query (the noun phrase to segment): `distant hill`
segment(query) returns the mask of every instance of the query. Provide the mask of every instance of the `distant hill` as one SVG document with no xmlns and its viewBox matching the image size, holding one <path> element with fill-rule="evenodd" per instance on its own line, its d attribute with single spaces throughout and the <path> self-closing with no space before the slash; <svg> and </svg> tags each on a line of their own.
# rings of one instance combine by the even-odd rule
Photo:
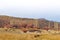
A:
<svg viewBox="0 0 60 40">
<path fill-rule="evenodd" d="M 14 17 L 8 16 L 0 15 L 0 27 L 1 27 L 5 28 L 3 27 L 11 28 L 19 28 L 17 29 L 25 28 L 30 29 L 28 28 L 33 28 L 34 30 L 34 28 L 38 29 L 42 29 L 49 30 L 49 29 L 54 30 L 60 30 L 60 22 L 56 22 L 47 20 L 43 18 L 39 19 L 28 18 L 24 18 Z"/>
</svg>

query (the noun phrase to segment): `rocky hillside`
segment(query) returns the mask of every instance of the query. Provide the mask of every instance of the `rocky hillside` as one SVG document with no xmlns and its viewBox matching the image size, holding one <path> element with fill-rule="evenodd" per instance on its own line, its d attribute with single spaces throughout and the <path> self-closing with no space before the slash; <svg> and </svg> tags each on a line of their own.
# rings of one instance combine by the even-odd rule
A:
<svg viewBox="0 0 60 40">
<path fill-rule="evenodd" d="M 60 23 L 59 22 L 55 22 L 44 19 L 37 19 L 25 18 L 14 17 L 8 16 L 0 16 L 0 27 L 5 28 L 3 27 L 10 28 L 14 28 L 23 29 L 21 28 L 30 29 L 31 28 L 35 30 L 38 29 L 42 29 L 47 30 L 51 29 L 52 30 L 60 30 Z"/>
</svg>

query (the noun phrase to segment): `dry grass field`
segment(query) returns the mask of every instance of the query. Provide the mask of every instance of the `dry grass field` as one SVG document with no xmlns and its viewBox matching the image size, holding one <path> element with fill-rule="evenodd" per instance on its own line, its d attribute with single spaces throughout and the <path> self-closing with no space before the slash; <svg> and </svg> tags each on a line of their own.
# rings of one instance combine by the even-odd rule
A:
<svg viewBox="0 0 60 40">
<path fill-rule="evenodd" d="M 0 35 L 0 40 L 60 40 L 60 35 L 58 34 L 48 34 L 50 35 L 46 34 L 37 36 L 37 34 L 29 34 L 25 33 L 27 34 L 23 34 L 11 33 L 5 32 L 1 32 Z"/>
<path fill-rule="evenodd" d="M 2 31 L 0 30 L 1 31 L 0 34 L 0 40 L 60 40 L 60 34 L 41 34 L 43 35 L 39 34 L 35 34 L 25 33 L 21 33 L 9 32 Z"/>
</svg>

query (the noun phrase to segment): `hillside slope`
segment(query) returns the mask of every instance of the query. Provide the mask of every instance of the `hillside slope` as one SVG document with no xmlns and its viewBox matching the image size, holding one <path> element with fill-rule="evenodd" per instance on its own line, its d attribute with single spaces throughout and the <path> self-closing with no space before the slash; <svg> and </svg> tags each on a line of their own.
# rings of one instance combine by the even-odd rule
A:
<svg viewBox="0 0 60 40">
<path fill-rule="evenodd" d="M 51 21 L 44 19 L 36 19 L 28 18 L 24 18 L 14 17 L 1 15 L 0 18 L 0 27 L 1 27 L 5 28 L 3 27 L 11 28 L 19 28 L 17 29 L 25 28 L 30 29 L 28 28 L 37 29 L 41 29 L 50 30 L 48 29 L 55 30 L 60 30 L 60 23 L 58 22 Z"/>
</svg>

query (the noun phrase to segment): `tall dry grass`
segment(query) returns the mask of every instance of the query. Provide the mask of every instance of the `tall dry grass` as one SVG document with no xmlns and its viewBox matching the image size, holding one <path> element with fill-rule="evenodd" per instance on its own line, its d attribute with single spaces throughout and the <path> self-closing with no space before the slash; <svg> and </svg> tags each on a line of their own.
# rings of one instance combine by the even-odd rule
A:
<svg viewBox="0 0 60 40">
<path fill-rule="evenodd" d="M 0 40 L 60 40 L 60 34 L 45 34 L 39 35 L 41 34 L 37 35 L 39 34 L 35 34 L 33 33 L 34 34 L 26 33 L 20 33 L 10 32 L 6 32 L 3 30 L 2 32 L 0 29 Z"/>
<path fill-rule="evenodd" d="M 5 32 L 1 32 L 0 35 L 0 40 L 60 40 L 60 35 L 56 34 L 58 35 L 50 34 L 49 35 L 47 34 L 37 36 L 37 34 L 29 34 L 25 33 L 27 34 L 23 34 L 11 33 Z"/>
</svg>

